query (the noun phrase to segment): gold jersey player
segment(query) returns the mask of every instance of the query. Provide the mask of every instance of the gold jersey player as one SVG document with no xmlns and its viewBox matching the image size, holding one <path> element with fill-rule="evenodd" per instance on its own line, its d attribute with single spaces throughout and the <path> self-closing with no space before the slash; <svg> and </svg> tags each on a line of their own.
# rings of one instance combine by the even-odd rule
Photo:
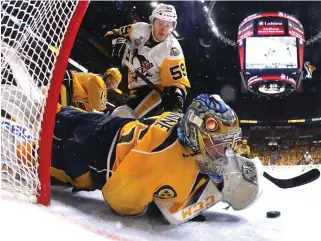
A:
<svg viewBox="0 0 321 241">
<path fill-rule="evenodd" d="M 126 112 L 126 107 L 134 110 L 135 115 L 139 118 L 151 116 L 156 113 L 160 113 L 163 111 L 168 111 L 181 112 L 190 83 L 188 79 L 183 52 L 178 40 L 171 34 L 174 31 L 177 24 L 177 16 L 175 8 L 171 5 L 159 4 L 153 11 L 150 17 L 150 23 L 138 22 L 134 24 L 122 27 L 106 33 L 104 37 L 115 37 L 112 41 L 112 51 L 111 55 L 114 60 L 114 64 L 119 65 L 124 56 L 124 51 L 127 55 L 126 47 L 130 50 L 128 59 L 131 65 L 136 69 L 162 91 L 162 97 L 147 85 L 133 70 L 129 70 L 128 81 L 129 82 L 130 98 L 126 106 L 122 106 L 117 111 L 122 111 Z"/>
<path fill-rule="evenodd" d="M 242 156 L 249 158 L 250 156 L 250 146 L 246 143 L 248 143 L 246 139 L 243 139 L 241 144 L 239 145 L 235 148 L 237 153 Z"/>
<path fill-rule="evenodd" d="M 262 174 L 262 166 L 258 159 L 249 159 L 236 155 L 229 147 L 239 139 L 241 132 L 235 112 L 217 95 L 203 94 L 194 99 L 184 115 L 178 113 L 166 112 L 158 116 L 139 120 L 92 112 L 83 112 L 71 107 L 61 107 L 56 114 L 56 120 L 52 150 L 52 160 L 51 175 L 61 181 L 69 183 L 78 190 L 91 190 L 100 189 L 107 204 L 118 214 L 134 216 L 143 215 L 151 203 L 156 204 L 163 215 L 171 224 L 177 224 L 190 220 L 219 201 L 227 202 L 237 211 L 245 208 L 255 201 L 261 192 L 260 181 Z"/>
<path fill-rule="evenodd" d="M 107 101 L 107 89 L 116 89 L 120 82 L 121 82 L 122 76 L 117 68 L 111 68 L 106 71 L 102 77 L 96 74 L 90 73 L 80 73 L 73 71 L 67 70 L 64 78 L 59 99 L 59 103 L 64 106 L 74 106 L 82 109 L 88 111 L 103 111 L 106 109 Z"/>
</svg>

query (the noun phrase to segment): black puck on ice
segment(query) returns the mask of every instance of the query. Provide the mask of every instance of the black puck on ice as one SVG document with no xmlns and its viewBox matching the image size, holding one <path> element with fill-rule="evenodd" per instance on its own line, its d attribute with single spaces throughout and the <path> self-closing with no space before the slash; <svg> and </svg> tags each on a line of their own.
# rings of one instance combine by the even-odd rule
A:
<svg viewBox="0 0 321 241">
<path fill-rule="evenodd" d="M 270 218 L 276 218 L 280 216 L 282 214 L 278 211 L 268 211 L 267 213 L 267 217 Z"/>
</svg>

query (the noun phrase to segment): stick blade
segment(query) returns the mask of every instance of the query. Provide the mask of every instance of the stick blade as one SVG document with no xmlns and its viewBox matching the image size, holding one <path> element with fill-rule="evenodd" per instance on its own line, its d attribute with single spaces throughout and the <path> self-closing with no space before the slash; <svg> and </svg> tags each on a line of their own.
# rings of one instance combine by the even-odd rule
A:
<svg viewBox="0 0 321 241">
<path fill-rule="evenodd" d="M 313 169 L 303 174 L 296 177 L 291 178 L 287 179 L 281 179 L 275 178 L 268 174 L 269 173 L 264 172 L 263 176 L 280 188 L 282 188 L 286 189 L 287 188 L 291 188 L 301 186 L 307 184 L 316 180 L 320 177 L 320 171 L 317 169 Z"/>
</svg>

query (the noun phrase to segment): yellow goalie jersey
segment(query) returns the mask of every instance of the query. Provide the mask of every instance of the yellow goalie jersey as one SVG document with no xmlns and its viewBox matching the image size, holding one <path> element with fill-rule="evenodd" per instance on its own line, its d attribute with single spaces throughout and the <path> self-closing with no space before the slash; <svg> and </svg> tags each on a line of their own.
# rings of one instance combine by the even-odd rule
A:
<svg viewBox="0 0 321 241">
<path fill-rule="evenodd" d="M 113 31 L 121 36 L 129 38 L 131 42 L 131 48 L 130 61 L 132 65 L 146 76 L 152 83 L 166 87 L 172 86 L 176 86 L 182 89 L 190 88 L 190 83 L 187 76 L 185 61 L 182 49 L 177 39 L 171 34 L 162 42 L 156 44 L 151 41 L 151 37 L 152 25 L 145 23 L 139 22 L 134 24 L 122 27 L 119 29 Z M 141 86 L 146 86 L 146 83 L 142 80 L 133 72 L 129 72 L 128 80 L 129 82 L 129 89 L 134 89 Z"/>
<path fill-rule="evenodd" d="M 178 211 L 189 205 L 192 200 L 197 199 L 208 182 L 210 178 L 201 176 L 197 163 L 186 148 L 179 142 L 177 135 L 177 124 L 180 117 L 179 113 L 166 112 L 159 116 L 146 119 L 137 120 L 106 115 L 99 113 L 80 111 L 74 108 L 58 106 L 54 134 L 56 138 L 53 141 L 52 149 L 51 176 L 63 182 L 68 182 L 80 190 L 93 190 L 97 188 L 102 190 L 103 197 L 113 210 L 122 215 L 143 215 L 151 202 L 174 203 L 173 212 Z M 215 202 L 211 199 L 208 204 Z"/>
<path fill-rule="evenodd" d="M 102 78 L 98 75 L 91 73 L 79 73 L 71 71 L 73 82 L 73 98 L 72 96 L 73 105 L 87 111 L 97 110 L 98 111 L 102 111 L 106 109 L 107 97 L 107 90 L 104 82 Z"/>
<path fill-rule="evenodd" d="M 181 145 L 177 138 L 177 132 L 176 127 L 179 114 L 166 112 L 157 118 L 150 127 L 138 121 L 131 122 L 125 125 L 121 130 L 119 141 L 116 150 L 116 158 L 112 166 L 112 175 L 105 185 L 102 190 L 104 198 L 114 211 L 123 215 L 138 215 L 142 214 L 146 211 L 148 204 L 155 200 L 169 201 L 175 203 L 179 203 L 184 206 L 184 200 L 187 203 L 189 195 L 198 175 L 198 167 L 194 159 L 190 157 L 184 157 L 183 154 L 188 154 L 186 149 Z"/>
</svg>

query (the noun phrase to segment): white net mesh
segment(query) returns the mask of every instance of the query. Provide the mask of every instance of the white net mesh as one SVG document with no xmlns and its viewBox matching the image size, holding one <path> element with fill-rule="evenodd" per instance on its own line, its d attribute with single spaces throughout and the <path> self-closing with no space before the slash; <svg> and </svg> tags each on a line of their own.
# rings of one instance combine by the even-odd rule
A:
<svg viewBox="0 0 321 241">
<path fill-rule="evenodd" d="M 38 147 L 44 111 L 46 104 L 48 91 L 51 83 L 51 79 L 59 52 L 69 24 L 78 4 L 78 1 L 2 1 L 1 0 L 1 164 L 1 187 L 2 193 L 11 194 L 18 196 L 32 202 L 37 202 L 37 192 L 42 187 L 38 177 Z"/>
</svg>

